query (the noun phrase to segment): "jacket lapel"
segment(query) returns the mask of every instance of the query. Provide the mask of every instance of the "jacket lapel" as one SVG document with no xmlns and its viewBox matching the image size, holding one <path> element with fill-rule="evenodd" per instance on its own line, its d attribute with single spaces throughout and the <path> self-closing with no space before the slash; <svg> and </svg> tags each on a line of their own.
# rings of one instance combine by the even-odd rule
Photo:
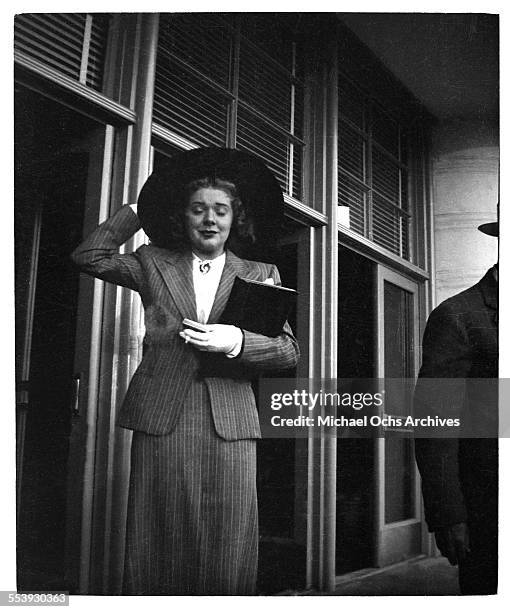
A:
<svg viewBox="0 0 510 612">
<path fill-rule="evenodd" d="M 494 332 L 497 336 L 498 316 L 498 284 L 494 275 L 494 268 L 491 268 L 480 281 L 479 284 L 480 290 L 485 304 L 492 313 L 491 317 L 494 328 Z"/>
<path fill-rule="evenodd" d="M 192 261 L 188 253 L 175 253 L 159 249 L 154 258 L 154 262 L 178 309 L 183 318 L 189 318 L 193 320 L 197 318 L 196 302 L 193 284 Z M 207 323 L 213 323 L 217 322 L 226 305 L 236 276 L 257 280 L 258 273 L 256 269 L 252 270 L 246 262 L 227 249 L 225 264 L 212 308 Z"/>
<path fill-rule="evenodd" d="M 183 318 L 196 319 L 196 308 L 195 295 L 193 285 L 192 266 L 191 257 L 186 253 L 177 253 L 167 252 L 163 254 L 159 254 L 154 258 L 154 262 L 162 277 L 179 311 Z"/>
<path fill-rule="evenodd" d="M 488 270 L 488 271 L 480 281 L 480 287 L 483 297 L 485 304 L 490 308 L 497 310 L 498 306 L 498 285 L 494 276 L 494 269 L 492 268 Z"/>
<path fill-rule="evenodd" d="M 207 323 L 216 323 L 225 308 L 229 296 L 236 276 L 245 277 L 249 277 L 249 268 L 244 260 L 241 259 L 227 249 L 225 264 L 212 308 Z"/>
</svg>

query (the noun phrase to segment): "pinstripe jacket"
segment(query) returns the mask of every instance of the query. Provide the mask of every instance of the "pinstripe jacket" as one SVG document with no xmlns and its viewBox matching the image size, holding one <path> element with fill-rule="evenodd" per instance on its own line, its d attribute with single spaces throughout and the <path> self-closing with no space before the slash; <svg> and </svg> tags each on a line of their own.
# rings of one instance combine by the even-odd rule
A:
<svg viewBox="0 0 510 612">
<path fill-rule="evenodd" d="M 124 206 L 94 231 L 72 254 L 72 259 L 86 274 L 139 291 L 145 310 L 146 333 L 143 358 L 131 381 L 116 423 L 123 427 L 156 435 L 168 434 L 174 429 L 192 379 L 203 378 L 208 388 L 214 424 L 218 435 L 228 440 L 261 437 L 255 400 L 250 381 L 256 373 L 265 370 L 284 370 L 295 366 L 299 356 L 299 347 L 287 322 L 280 336 L 271 338 L 243 330 L 243 349 L 238 357 L 230 359 L 223 355 L 203 354 L 184 342 L 178 335 L 184 318 L 196 319 L 196 309 L 192 275 L 191 257 L 184 253 L 171 251 L 146 244 L 130 254 L 119 254 L 119 247 L 140 228 L 140 222 L 129 206 Z M 278 285 L 280 281 L 277 266 L 240 259 L 228 250 L 226 262 L 208 322 L 216 324 L 225 306 L 236 276 L 262 281 L 271 276 Z M 208 375 L 213 364 L 214 376 Z M 203 355 L 208 362 L 204 368 Z"/>
</svg>

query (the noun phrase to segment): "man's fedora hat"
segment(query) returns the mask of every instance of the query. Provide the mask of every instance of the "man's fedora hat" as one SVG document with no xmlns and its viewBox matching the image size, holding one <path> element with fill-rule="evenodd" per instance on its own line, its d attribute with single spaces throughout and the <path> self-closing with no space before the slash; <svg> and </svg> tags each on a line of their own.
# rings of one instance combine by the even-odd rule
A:
<svg viewBox="0 0 510 612">
<path fill-rule="evenodd" d="M 490 236 L 499 237 L 499 223 L 500 207 L 500 203 L 498 200 L 497 207 L 497 217 L 498 221 L 481 224 L 478 228 L 478 230 L 485 234 Z"/>
<path fill-rule="evenodd" d="M 241 253 L 236 249 L 237 254 L 244 257 L 256 255 L 260 258 L 264 253 L 264 248 L 274 246 L 283 222 L 284 214 L 282 189 L 274 176 L 261 159 L 250 153 L 233 149 L 214 147 L 204 147 L 179 153 L 170 158 L 164 158 L 147 180 L 138 196 L 138 215 L 145 232 L 156 246 L 166 244 L 171 233 L 172 214 L 184 208 L 186 197 L 186 187 L 193 181 L 206 178 L 221 179 L 234 183 L 247 214 L 252 223 L 256 242 L 254 249 L 249 246 Z"/>
<path fill-rule="evenodd" d="M 487 235 L 497 237 L 499 236 L 499 223 L 497 220 L 496 222 L 492 222 L 481 224 L 478 228 L 480 231 Z"/>
</svg>

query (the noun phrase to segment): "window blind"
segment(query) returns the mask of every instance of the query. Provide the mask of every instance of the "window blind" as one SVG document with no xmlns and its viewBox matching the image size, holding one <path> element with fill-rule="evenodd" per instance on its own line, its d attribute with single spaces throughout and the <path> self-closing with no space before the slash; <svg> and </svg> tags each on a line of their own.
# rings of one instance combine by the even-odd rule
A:
<svg viewBox="0 0 510 612">
<path fill-rule="evenodd" d="M 267 15 L 230 15 L 208 14 L 169 14 L 161 16 L 156 71 L 154 121 L 197 146 L 211 144 L 222 146 L 235 143 L 236 147 L 250 151 L 264 159 L 276 176 L 285 192 L 297 198 L 301 198 L 304 107 L 303 84 L 297 76 L 300 68 L 297 48 L 285 19 L 271 18 L 269 27 Z"/>
<path fill-rule="evenodd" d="M 160 43 L 158 60 L 169 59 L 173 57 L 179 58 L 225 88 L 229 88 L 230 82 L 231 56 L 233 42 L 232 27 L 220 18 L 210 14 L 161 14 L 160 19 L 159 39 Z"/>
<path fill-rule="evenodd" d="M 88 61 L 88 69 L 87 73 L 86 84 L 93 89 L 99 91 L 103 91 L 104 66 L 107 48 L 108 34 L 110 20 L 110 16 L 106 15 L 92 15 L 90 46 Z"/>
<path fill-rule="evenodd" d="M 185 68 L 178 66 L 173 62 L 158 61 L 157 80 L 158 85 L 155 91 L 153 115 L 155 121 L 168 128 L 177 134 L 186 138 L 199 145 L 207 145 L 226 146 L 228 111 L 229 106 L 228 101 L 222 94 Z"/>
<path fill-rule="evenodd" d="M 108 32 L 109 15 L 104 14 L 62 13 L 54 14 L 48 13 L 32 14 L 28 13 L 16 16 L 14 26 L 14 48 L 71 78 L 84 84 L 98 91 L 102 90 L 104 71 L 104 64 Z"/>
<path fill-rule="evenodd" d="M 338 183 L 339 204 L 343 206 L 348 206 L 350 210 L 350 225 L 351 229 L 364 236 L 367 234 L 366 227 L 366 198 L 367 190 L 364 185 L 348 176 L 339 170 Z"/>
<path fill-rule="evenodd" d="M 397 121 L 370 98 L 369 93 L 364 92 L 341 74 L 339 84 L 338 161 L 338 189 L 339 205 L 349 206 L 351 229 L 386 249 L 406 259 L 410 257 L 409 239 L 411 219 L 409 213 L 408 193 L 407 146 L 405 133 Z"/>
<path fill-rule="evenodd" d="M 241 47 L 239 74 L 239 98 L 247 102 L 256 108 L 267 117 L 275 122 L 290 133 L 292 128 L 291 123 L 292 97 L 291 76 L 289 72 L 281 70 L 276 63 L 267 61 L 250 45 L 246 44 Z"/>
<path fill-rule="evenodd" d="M 160 19 L 154 99 L 153 120 L 172 132 L 181 136 L 198 146 L 211 145 L 226 146 L 228 140 L 229 114 L 232 97 L 228 95 L 231 77 L 233 30 L 226 22 L 212 14 L 195 15 L 191 14 L 161 14 Z"/>
<path fill-rule="evenodd" d="M 296 32 L 297 24 L 295 15 L 279 14 L 272 13 L 244 16 L 241 22 L 241 39 L 239 77 L 239 99 L 254 107 L 259 113 L 258 117 L 267 118 L 281 129 L 274 130 L 269 123 L 262 125 L 259 118 L 251 127 L 258 140 L 260 154 L 275 172 L 285 192 L 297 199 L 302 198 L 302 174 L 304 118 L 304 92 L 302 80 L 303 55 Z M 246 141 L 247 129 L 242 136 L 239 128 L 237 143 L 240 148 L 251 146 Z M 263 142 L 263 132 L 267 133 L 270 146 L 266 149 Z M 276 148 L 278 163 L 274 158 Z M 283 169 L 283 160 L 285 160 L 285 173 Z"/>
<path fill-rule="evenodd" d="M 240 149 L 244 149 L 262 157 L 273 172 L 283 188 L 287 190 L 288 179 L 289 157 L 290 153 L 289 144 L 279 131 L 272 128 L 265 122 L 241 107 L 239 108 L 237 124 L 237 144 Z"/>
</svg>

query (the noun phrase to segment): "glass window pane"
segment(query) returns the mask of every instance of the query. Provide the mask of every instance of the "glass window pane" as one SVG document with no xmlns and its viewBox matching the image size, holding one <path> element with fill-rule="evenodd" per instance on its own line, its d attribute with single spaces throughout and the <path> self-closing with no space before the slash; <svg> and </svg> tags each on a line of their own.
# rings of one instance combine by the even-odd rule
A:
<svg viewBox="0 0 510 612">
<path fill-rule="evenodd" d="M 385 523 L 387 524 L 412 518 L 414 514 L 413 502 L 414 474 L 414 463 L 412 449 L 412 441 L 408 438 L 386 438 L 385 443 Z"/>
<path fill-rule="evenodd" d="M 374 107 L 372 117 L 372 135 L 375 141 L 398 159 L 399 151 L 399 127 L 397 123 L 386 114 L 376 107 Z"/>
<path fill-rule="evenodd" d="M 294 158 L 293 163 L 292 186 L 293 190 L 291 195 L 297 199 L 301 199 L 302 195 L 303 165 L 303 152 L 302 147 L 298 145 L 294 145 L 294 149 L 293 156 Z"/>
<path fill-rule="evenodd" d="M 339 125 L 338 150 L 338 162 L 340 167 L 346 170 L 351 174 L 360 180 L 364 180 L 365 176 L 365 139 L 357 132 L 345 123 L 340 120 Z"/>
<path fill-rule="evenodd" d="M 374 147 L 372 157 L 372 185 L 374 189 L 397 205 L 400 203 L 400 172 L 399 167 L 380 150 Z"/>
<path fill-rule="evenodd" d="M 244 16 L 241 27 L 242 34 L 290 72 L 292 71 L 293 57 L 293 43 L 294 39 L 293 32 L 295 28 L 298 15 L 292 13 L 288 15 L 271 13 L 263 14 L 252 13 Z"/>
<path fill-rule="evenodd" d="M 268 166 L 274 173 L 284 191 L 288 193 L 290 149 L 288 140 L 282 132 L 273 128 L 267 123 L 245 109 L 240 107 L 238 113 L 237 138 L 237 148 L 248 150 L 264 159 Z"/>
<path fill-rule="evenodd" d="M 384 374 L 386 378 L 406 379 L 414 377 L 414 350 L 413 301 L 415 297 L 412 293 L 388 281 L 384 281 Z M 414 513 L 413 501 L 414 479 L 414 465 L 411 439 L 386 437 L 385 442 L 385 522 L 390 523 L 411 518 Z M 408 414 L 411 398 L 400 397 L 386 399 L 392 413 L 401 416 Z"/>
<path fill-rule="evenodd" d="M 91 22 L 91 25 L 86 76 L 85 79 L 86 85 L 97 91 L 102 91 L 105 56 L 110 15 L 106 14 L 100 14 L 88 15 L 84 13 L 28 13 L 15 16 L 14 25 L 14 46 L 17 51 L 24 53 L 69 77 L 77 81 L 81 78 L 82 59 L 88 18 Z"/>
<path fill-rule="evenodd" d="M 232 44 L 232 30 L 224 21 L 211 14 L 161 14 L 159 37 L 159 55 L 170 55 L 178 57 L 225 88 L 229 88 L 230 80 L 230 63 Z"/>
<path fill-rule="evenodd" d="M 159 58 L 157 67 L 156 84 L 154 102 L 154 121 L 174 132 L 199 145 L 212 145 L 225 146 L 227 135 L 228 102 L 221 94 L 186 70 L 163 58 Z"/>
<path fill-rule="evenodd" d="M 98 91 L 102 91 L 103 87 L 104 65 L 106 56 L 106 52 L 108 37 L 108 32 L 111 16 L 102 14 L 93 14 L 92 19 L 91 37 L 90 44 L 90 49 L 88 61 L 86 85 Z"/>
<path fill-rule="evenodd" d="M 389 378 L 414 378 L 414 369 L 413 306 L 414 294 L 385 280 L 384 285 L 384 377 Z"/>
<path fill-rule="evenodd" d="M 351 121 L 362 130 L 364 127 L 365 103 L 364 97 L 360 90 L 348 81 L 340 76 L 339 79 L 339 113 L 347 118 Z"/>
<path fill-rule="evenodd" d="M 372 201 L 372 238 L 375 243 L 389 250 L 399 256 L 406 257 L 408 254 L 404 246 L 408 244 L 408 233 L 409 233 L 407 217 L 383 198 L 374 193 Z"/>
<path fill-rule="evenodd" d="M 238 107 L 236 144 L 262 157 L 277 177 L 285 192 L 298 199 L 302 198 L 302 169 L 303 145 L 297 141 L 290 146 L 292 134 L 301 140 L 304 135 L 304 88 L 301 81 L 302 49 L 297 37 L 298 15 L 272 14 L 245 14 L 241 19 L 241 31 L 238 92 L 240 103 Z M 259 111 L 260 117 L 249 109 Z M 278 125 L 282 130 L 276 129 L 271 123 Z"/>
<path fill-rule="evenodd" d="M 291 84 L 290 75 L 286 74 L 254 51 L 252 47 L 245 46 L 241 48 L 239 76 L 239 97 L 287 130 L 291 131 Z"/>
<path fill-rule="evenodd" d="M 296 83 L 295 85 L 294 102 L 295 100 L 294 117 L 294 135 L 297 137 L 302 139 L 304 135 L 304 88 L 300 83 Z"/>
<path fill-rule="evenodd" d="M 356 181 L 350 178 L 341 172 L 339 172 L 338 184 L 339 204 L 340 205 L 349 207 L 350 228 L 362 235 L 365 235 L 366 219 L 366 208 L 365 204 L 366 196 L 366 189 Z"/>
</svg>

